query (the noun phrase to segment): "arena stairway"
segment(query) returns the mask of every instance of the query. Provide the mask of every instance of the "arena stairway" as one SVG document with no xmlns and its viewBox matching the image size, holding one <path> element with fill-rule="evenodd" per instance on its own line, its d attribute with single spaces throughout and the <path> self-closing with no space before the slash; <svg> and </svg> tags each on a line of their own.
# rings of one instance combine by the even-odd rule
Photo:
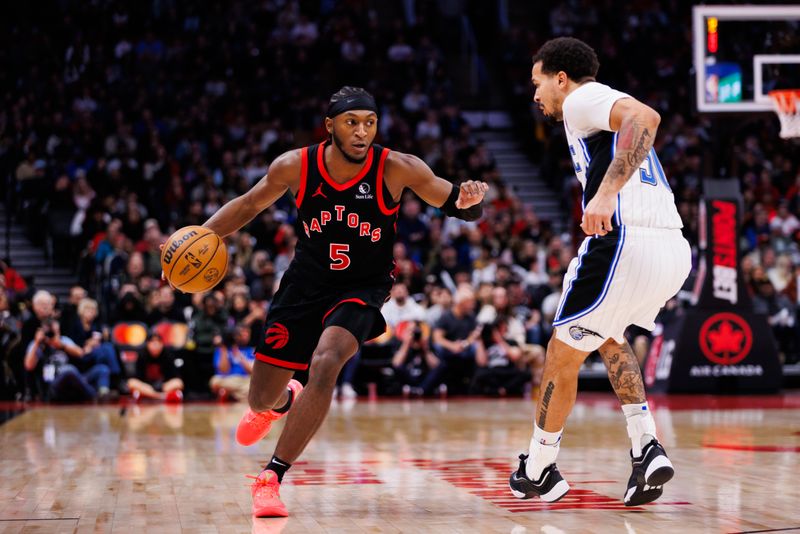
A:
<svg viewBox="0 0 800 534">
<path fill-rule="evenodd" d="M 556 232 L 562 232 L 565 227 L 566 216 L 556 193 L 541 179 L 539 166 L 530 160 L 517 141 L 512 130 L 512 120 L 505 111 L 465 111 L 464 116 L 473 129 L 475 140 L 484 140 L 490 152 L 495 158 L 501 177 L 510 187 L 510 191 L 526 205 L 531 205 L 540 219 L 550 221 Z"/>
<path fill-rule="evenodd" d="M 496 130 L 481 132 L 477 135 L 484 140 L 495 159 L 502 179 L 511 187 L 514 194 L 526 205 L 531 205 L 540 219 L 550 221 L 557 231 L 563 230 L 565 217 L 556 193 L 549 188 L 540 176 L 540 169 L 538 165 L 534 164 L 518 146 L 511 130 Z"/>
<path fill-rule="evenodd" d="M 51 263 L 46 257 L 43 248 L 31 243 L 26 236 L 23 226 L 15 223 L 12 219 L 7 229 L 6 209 L 4 205 L 0 205 L 0 258 L 9 257 L 13 268 L 17 270 L 25 279 L 33 278 L 33 284 L 36 289 L 44 289 L 56 295 L 61 303 L 65 301 L 69 293 L 69 288 L 76 283 L 76 276 L 70 269 L 59 267 L 53 267 Z"/>
</svg>

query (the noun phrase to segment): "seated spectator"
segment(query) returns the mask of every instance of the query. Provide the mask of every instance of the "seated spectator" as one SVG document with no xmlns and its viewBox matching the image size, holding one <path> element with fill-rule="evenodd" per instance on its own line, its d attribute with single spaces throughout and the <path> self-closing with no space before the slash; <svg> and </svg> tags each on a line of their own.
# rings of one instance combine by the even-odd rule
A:
<svg viewBox="0 0 800 534">
<path fill-rule="evenodd" d="M 230 339 L 224 339 L 222 344 L 215 350 L 214 359 L 215 373 L 209 383 L 211 391 L 221 400 L 225 400 L 229 397 L 241 402 L 246 400 L 249 393 L 250 377 L 255 359 L 254 348 L 251 344 L 250 327 L 241 324 L 236 326 L 233 335 Z"/>
<path fill-rule="evenodd" d="M 512 340 L 506 339 L 507 329 L 507 324 L 505 320 L 501 319 L 494 323 L 484 325 L 476 344 L 476 362 L 477 368 L 471 386 L 471 393 L 505 396 L 507 394 L 521 394 L 525 383 L 531 379 L 531 374 L 525 367 L 523 360 L 523 350 Z"/>
<path fill-rule="evenodd" d="M 135 285 L 129 284 L 125 284 L 120 289 L 119 293 L 120 299 L 112 315 L 111 324 L 113 325 L 120 322 L 144 322 L 147 317 L 142 301 L 140 292 Z"/>
<path fill-rule="evenodd" d="M 102 364 L 107 366 L 112 376 L 111 383 L 116 386 L 121 374 L 121 369 L 113 343 L 103 340 L 108 334 L 107 329 L 97 322 L 98 312 L 98 304 L 94 299 L 84 298 L 79 303 L 77 307 L 77 320 L 67 332 L 69 336 L 83 351 L 83 356 L 79 362 L 78 369 L 85 370 L 97 364 Z"/>
<path fill-rule="evenodd" d="M 265 326 L 264 322 L 266 317 L 266 309 L 263 303 L 250 300 L 246 287 L 235 290 L 230 300 L 230 308 L 228 318 L 228 325 L 234 326 L 241 325 L 248 327 L 250 330 L 250 339 L 256 339 L 262 335 Z"/>
<path fill-rule="evenodd" d="M 80 302 L 88 296 L 86 289 L 79 285 L 75 285 L 70 288 L 68 300 L 61 308 L 59 319 L 61 330 L 67 334 L 81 346 L 82 342 L 73 335 L 72 328 L 79 322 L 78 313 L 78 306 Z"/>
<path fill-rule="evenodd" d="M 446 288 L 434 285 L 430 292 L 430 300 L 429 305 L 425 311 L 425 320 L 430 325 L 435 325 L 444 314 L 444 313 L 452 307 L 452 293 Z"/>
<path fill-rule="evenodd" d="M 222 342 L 222 335 L 226 328 L 227 322 L 227 312 L 222 308 L 221 301 L 215 294 L 207 294 L 202 297 L 202 306 L 195 314 L 192 319 L 192 329 L 195 348 L 192 354 L 187 357 L 186 380 L 189 391 L 207 394 L 209 381 L 214 374 L 214 355 L 217 348 Z"/>
<path fill-rule="evenodd" d="M 176 303 L 174 290 L 166 284 L 151 294 L 151 300 L 152 308 L 147 317 L 148 324 L 153 325 L 163 321 L 185 322 L 183 311 Z"/>
<path fill-rule="evenodd" d="M 136 401 L 142 397 L 170 402 L 181 402 L 183 398 L 184 383 L 179 376 L 179 372 L 174 355 L 170 350 L 166 348 L 163 340 L 158 334 L 152 333 L 148 337 L 144 347 L 137 356 L 135 377 L 128 380 L 127 385 L 131 392 L 132 398 Z"/>
<path fill-rule="evenodd" d="M 418 321 L 412 327 L 410 326 L 404 330 L 400 347 L 392 359 L 392 364 L 396 377 L 400 383 L 404 394 L 410 394 L 419 396 L 432 394 L 437 386 L 440 386 L 445 369 L 441 361 L 430 348 L 429 342 Z"/>
<path fill-rule="evenodd" d="M 83 355 L 83 351 L 70 338 L 61 335 L 58 321 L 46 320 L 36 331 L 33 339 L 27 347 L 24 362 L 25 369 L 34 375 L 44 399 L 61 402 L 106 399 L 110 391 L 110 369 L 104 364 L 94 364 L 83 373 L 78 370 L 75 364 Z"/>
<path fill-rule="evenodd" d="M 467 285 L 461 285 L 456 292 L 452 309 L 444 313 L 433 330 L 433 344 L 438 356 L 443 360 L 447 367 L 447 380 L 449 384 L 456 386 L 456 390 L 460 391 L 470 380 L 474 370 L 475 358 L 475 343 L 482 330 L 478 326 L 474 312 L 475 304 L 475 297 L 472 288 Z"/>
<path fill-rule="evenodd" d="M 795 334 L 796 306 L 784 295 L 776 292 L 775 287 L 761 269 L 757 269 L 753 281 L 755 288 L 753 299 L 753 312 L 765 315 L 775 337 L 783 361 L 793 362 L 797 361 L 800 351 Z"/>
<path fill-rule="evenodd" d="M 383 306 L 381 311 L 388 325 L 393 328 L 399 324 L 406 321 L 421 321 L 425 319 L 425 309 L 412 298 L 410 298 L 407 286 L 402 282 L 396 282 L 391 291 L 389 300 Z"/>
<path fill-rule="evenodd" d="M 4 287 L 9 296 L 13 298 L 26 292 L 28 288 L 26 282 L 22 277 L 11 265 L 10 259 L 4 258 L 0 263 L 0 273 L 4 279 Z"/>
<path fill-rule="evenodd" d="M 0 290 L 0 400 L 11 400 L 20 390 L 23 380 L 22 361 L 15 356 L 20 341 L 19 322 L 12 314 L 8 296 L 5 292 Z"/>
</svg>

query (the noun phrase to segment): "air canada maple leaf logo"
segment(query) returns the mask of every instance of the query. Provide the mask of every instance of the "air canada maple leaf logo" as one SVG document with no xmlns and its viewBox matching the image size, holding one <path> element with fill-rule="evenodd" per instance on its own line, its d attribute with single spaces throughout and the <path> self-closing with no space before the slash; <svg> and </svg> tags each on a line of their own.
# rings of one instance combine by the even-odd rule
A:
<svg viewBox="0 0 800 534">
<path fill-rule="evenodd" d="M 743 360 L 750 352 L 753 340 L 751 327 L 742 317 L 734 313 L 725 312 L 713 315 L 704 322 L 700 330 L 699 339 L 700 348 L 708 360 L 719 365 L 733 365 Z"/>
</svg>

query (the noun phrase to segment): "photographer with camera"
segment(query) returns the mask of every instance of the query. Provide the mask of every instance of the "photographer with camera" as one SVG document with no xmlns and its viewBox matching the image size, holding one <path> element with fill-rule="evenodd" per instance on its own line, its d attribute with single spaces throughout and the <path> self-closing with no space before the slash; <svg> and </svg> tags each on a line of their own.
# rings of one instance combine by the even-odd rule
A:
<svg viewBox="0 0 800 534">
<path fill-rule="evenodd" d="M 214 355 L 214 361 L 215 373 L 209 383 L 210 388 L 219 400 L 226 400 L 230 397 L 237 401 L 246 401 L 248 394 L 251 374 L 255 357 L 254 348 L 251 343 L 251 332 L 250 327 L 244 324 L 237 324 L 232 332 L 228 331 L 222 337 L 222 342 L 217 348 Z"/>
<path fill-rule="evenodd" d="M 33 339 L 28 345 L 24 360 L 24 367 L 28 372 L 33 373 L 45 400 L 62 401 L 104 400 L 109 395 L 110 369 L 104 364 L 94 364 L 82 374 L 75 365 L 84 355 L 84 351 L 68 337 L 61 335 L 58 322 L 47 318 L 36 331 Z"/>
<path fill-rule="evenodd" d="M 504 316 L 499 316 L 492 324 L 484 324 L 477 342 L 476 353 L 476 363 L 477 367 L 470 390 L 474 394 L 492 395 L 521 394 L 525 385 L 531 378 L 530 372 L 524 368 L 523 357 L 523 351 L 514 340 L 507 339 L 508 322 Z"/>
<path fill-rule="evenodd" d="M 407 326 L 401 335 L 402 342 L 392 361 L 395 375 L 401 384 L 404 394 L 410 393 L 417 396 L 431 395 L 436 387 L 441 384 L 445 369 L 444 365 L 431 349 L 428 338 L 423 329 L 422 323 L 416 321 Z"/>
</svg>

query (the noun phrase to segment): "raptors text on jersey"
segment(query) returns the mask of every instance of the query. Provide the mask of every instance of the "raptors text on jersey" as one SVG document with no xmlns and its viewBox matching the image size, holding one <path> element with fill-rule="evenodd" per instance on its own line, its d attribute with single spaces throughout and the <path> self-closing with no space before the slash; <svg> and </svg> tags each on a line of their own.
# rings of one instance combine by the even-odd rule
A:
<svg viewBox="0 0 800 534">
<path fill-rule="evenodd" d="M 294 259 L 286 274 L 315 284 L 348 287 L 364 284 L 391 283 L 391 273 L 394 267 L 393 256 L 397 214 L 399 207 L 393 200 L 383 180 L 385 162 L 390 150 L 375 144 L 369 150 L 361 171 L 351 179 L 341 184 L 331 178 L 325 166 L 324 157 L 325 142 L 302 149 L 301 183 L 296 196 L 298 211 L 298 240 Z"/>
</svg>

